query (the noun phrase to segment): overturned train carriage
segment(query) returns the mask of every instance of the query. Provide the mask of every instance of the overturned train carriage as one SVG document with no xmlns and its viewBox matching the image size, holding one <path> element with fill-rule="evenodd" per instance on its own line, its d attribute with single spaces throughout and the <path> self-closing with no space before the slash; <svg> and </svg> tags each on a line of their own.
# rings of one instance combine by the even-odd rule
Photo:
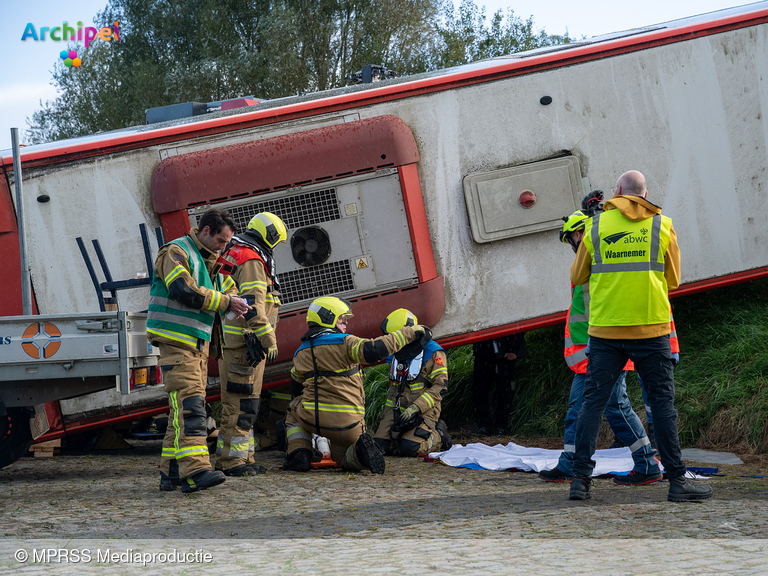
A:
<svg viewBox="0 0 768 576">
<path fill-rule="evenodd" d="M 281 216 L 289 230 L 289 241 L 275 252 L 284 305 L 277 331 L 281 356 L 273 372 L 284 372 L 305 328 L 305 310 L 312 298 L 331 293 L 353 301 L 352 333 L 376 337 L 381 319 L 395 307 L 410 307 L 444 344 L 454 345 L 562 321 L 569 299 L 568 271 L 573 253 L 559 244 L 556 231 L 590 188 L 609 189 L 624 170 L 638 169 L 647 176 L 650 199 L 673 218 L 683 257 L 683 293 L 768 275 L 768 240 L 766 236 L 768 177 L 768 1 L 748 6 L 490 60 L 424 75 L 261 103 L 257 106 L 29 148 L 22 153 L 27 235 L 36 309 L 43 313 L 71 313 L 98 310 L 99 300 L 75 239 L 98 240 L 114 278 L 130 279 L 148 269 L 138 226 L 161 227 L 166 240 L 184 234 L 210 205 L 228 209 L 243 228 L 254 214 L 265 209 Z M 13 163 L 6 152 L 0 184 L 0 242 L 10 260 L 11 289 L 0 304 L 0 316 L 21 313 L 17 236 L 12 207 Z M 146 310 L 147 287 L 118 294 L 121 310 Z"/>
</svg>

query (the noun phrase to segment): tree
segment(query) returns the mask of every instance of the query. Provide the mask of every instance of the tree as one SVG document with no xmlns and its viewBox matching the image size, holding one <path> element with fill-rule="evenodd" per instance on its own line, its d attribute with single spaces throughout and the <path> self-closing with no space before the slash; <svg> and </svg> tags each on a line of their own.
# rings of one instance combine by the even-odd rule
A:
<svg viewBox="0 0 768 576">
<path fill-rule="evenodd" d="M 571 40 L 534 31 L 531 17 L 526 21 L 497 11 L 486 26 L 485 13 L 470 0 L 463 0 L 457 13 L 449 0 L 388 0 L 111 0 L 94 21 L 99 28 L 120 21 L 120 42 L 95 42 L 81 56 L 83 63 L 77 70 L 58 64 L 53 71 L 53 81 L 61 95 L 33 113 L 26 136 L 33 144 L 145 123 L 145 109 L 183 102 L 212 102 L 249 95 L 270 99 L 343 86 L 345 77 L 369 64 L 380 64 L 407 75 Z"/>
</svg>

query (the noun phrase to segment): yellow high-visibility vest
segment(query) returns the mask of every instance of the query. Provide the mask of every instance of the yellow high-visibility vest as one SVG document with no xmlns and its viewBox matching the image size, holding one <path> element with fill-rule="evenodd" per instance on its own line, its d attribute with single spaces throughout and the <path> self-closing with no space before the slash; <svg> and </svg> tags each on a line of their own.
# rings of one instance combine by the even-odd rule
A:
<svg viewBox="0 0 768 576">
<path fill-rule="evenodd" d="M 637 222 L 629 220 L 615 208 L 596 215 L 587 222 L 583 239 L 591 257 L 591 274 L 589 280 L 590 303 L 589 322 L 590 326 L 630 326 L 669 323 L 668 287 L 664 274 L 664 257 L 670 242 L 672 221 L 667 216 L 657 215 Z"/>
</svg>

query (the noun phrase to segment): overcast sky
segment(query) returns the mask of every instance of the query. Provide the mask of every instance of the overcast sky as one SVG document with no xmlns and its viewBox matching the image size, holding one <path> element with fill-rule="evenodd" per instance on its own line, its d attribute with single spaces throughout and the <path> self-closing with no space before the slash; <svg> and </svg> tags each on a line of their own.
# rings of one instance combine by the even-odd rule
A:
<svg viewBox="0 0 768 576">
<path fill-rule="evenodd" d="M 27 127 L 26 118 L 41 107 L 39 102 L 56 99 L 56 90 L 51 84 L 51 72 L 64 46 L 64 42 L 21 40 L 27 23 L 33 23 L 36 30 L 43 26 L 54 28 L 66 20 L 70 26 L 81 20 L 84 27 L 91 25 L 96 14 L 106 6 L 107 0 L 79 0 L 70 7 L 58 0 L 6 0 L 0 24 L 0 53 L 5 54 L 0 82 L 0 150 L 11 148 L 10 127 L 18 127 L 22 138 Z M 476 4 L 486 6 L 486 16 L 500 9 L 512 8 L 516 16 L 526 19 L 533 15 L 535 30 L 544 29 L 551 34 L 564 34 L 567 29 L 571 37 L 593 36 L 663 22 L 749 3 L 744 1 L 722 0 L 649 0 L 628 2 L 623 0 L 588 0 L 579 2 L 574 0 L 522 0 L 511 2 L 507 0 L 477 0 Z"/>
</svg>

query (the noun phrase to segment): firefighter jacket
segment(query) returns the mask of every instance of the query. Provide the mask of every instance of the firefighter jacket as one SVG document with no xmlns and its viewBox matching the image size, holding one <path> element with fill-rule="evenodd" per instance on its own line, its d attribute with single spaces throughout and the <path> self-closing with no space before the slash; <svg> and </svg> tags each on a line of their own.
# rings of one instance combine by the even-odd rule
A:
<svg viewBox="0 0 768 576">
<path fill-rule="evenodd" d="M 291 390 L 295 395 L 301 390 L 303 410 L 313 414 L 312 420 L 306 424 L 314 426 L 317 418 L 322 422 L 325 415 L 331 421 L 361 421 L 365 416 L 365 398 L 360 364 L 376 364 L 399 350 L 415 338 L 413 327 L 405 327 L 399 330 L 375 339 L 364 339 L 330 329 L 312 329 L 302 337 L 303 342 L 294 355 L 291 377 Z"/>
<path fill-rule="evenodd" d="M 200 349 L 200 342 L 209 342 L 217 314 L 228 309 L 230 304 L 230 296 L 236 294 L 235 282 L 219 274 L 218 254 L 210 251 L 201 244 L 197 238 L 198 228 L 193 228 L 188 235 L 170 242 L 161 248 L 155 262 L 153 280 L 150 290 L 147 324 L 148 339 L 153 343 L 161 342 L 193 349 Z"/>
<path fill-rule="evenodd" d="M 678 287 L 680 280 L 680 253 L 671 219 L 661 215 L 661 209 L 642 198 L 633 196 L 619 196 L 605 203 L 605 211 L 586 221 L 584 236 L 571 269 L 571 281 L 577 285 L 588 283 L 591 298 L 589 335 L 611 339 L 646 339 L 670 334 L 668 291 Z"/>
<path fill-rule="evenodd" d="M 281 304 L 275 282 L 268 269 L 263 256 L 246 243 L 238 241 L 240 237 L 235 237 L 232 244 L 223 258 L 233 264 L 234 270 L 229 274 L 237 286 L 241 297 L 253 297 L 248 299 L 252 309 L 247 312 L 244 318 L 234 319 L 224 318 L 224 348 L 239 348 L 245 346 L 243 331 L 251 331 L 256 335 L 265 349 L 276 344 L 275 328 L 278 321 L 278 311 Z"/>
<path fill-rule="evenodd" d="M 391 383 L 388 397 L 385 406 L 393 409 L 398 407 L 402 410 L 415 403 L 419 407 L 422 417 L 436 423 L 440 416 L 442 399 L 447 393 L 448 380 L 447 357 L 441 346 L 431 339 L 419 355 L 411 360 L 405 361 L 399 361 L 392 355 L 385 360 L 390 364 L 389 376 Z"/>
</svg>

